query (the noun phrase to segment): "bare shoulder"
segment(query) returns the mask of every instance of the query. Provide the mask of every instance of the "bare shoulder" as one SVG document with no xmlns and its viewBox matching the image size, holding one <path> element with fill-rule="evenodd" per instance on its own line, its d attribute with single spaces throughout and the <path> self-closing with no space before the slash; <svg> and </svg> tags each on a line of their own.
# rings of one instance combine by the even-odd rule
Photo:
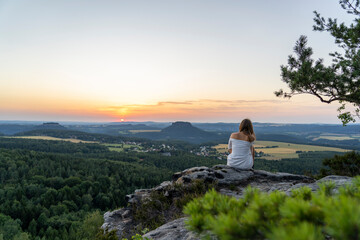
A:
<svg viewBox="0 0 360 240">
<path fill-rule="evenodd" d="M 248 141 L 248 136 L 247 136 L 241 132 L 236 132 L 231 134 L 231 138 L 235 139 L 240 140 Z"/>
<path fill-rule="evenodd" d="M 230 137 L 233 138 L 237 138 L 239 134 L 238 132 L 234 132 L 233 134 L 232 132 Z"/>
</svg>

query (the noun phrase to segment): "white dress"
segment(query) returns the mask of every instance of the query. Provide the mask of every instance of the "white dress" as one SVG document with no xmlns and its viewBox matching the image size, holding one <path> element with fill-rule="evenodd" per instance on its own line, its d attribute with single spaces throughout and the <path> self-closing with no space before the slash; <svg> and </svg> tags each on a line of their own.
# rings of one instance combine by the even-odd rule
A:
<svg viewBox="0 0 360 240">
<path fill-rule="evenodd" d="M 253 142 L 249 142 L 244 140 L 240 140 L 231 138 L 229 139 L 228 148 L 232 149 L 232 153 L 228 155 L 227 160 L 227 165 L 233 167 L 241 169 L 251 169 L 253 165 L 253 159 L 251 149 Z"/>
</svg>

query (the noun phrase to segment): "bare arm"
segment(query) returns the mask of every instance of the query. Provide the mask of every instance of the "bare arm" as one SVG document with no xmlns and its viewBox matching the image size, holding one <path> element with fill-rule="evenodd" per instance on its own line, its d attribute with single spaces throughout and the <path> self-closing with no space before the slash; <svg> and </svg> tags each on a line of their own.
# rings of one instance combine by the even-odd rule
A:
<svg viewBox="0 0 360 240">
<path fill-rule="evenodd" d="M 232 144 L 230 139 L 229 138 L 228 146 L 228 150 L 231 155 L 232 152 Z M 231 136 L 232 136 L 232 135 L 231 134 Z"/>
<path fill-rule="evenodd" d="M 254 146 L 251 146 L 251 151 L 253 159 L 253 164 L 254 166 L 255 152 Z"/>
</svg>

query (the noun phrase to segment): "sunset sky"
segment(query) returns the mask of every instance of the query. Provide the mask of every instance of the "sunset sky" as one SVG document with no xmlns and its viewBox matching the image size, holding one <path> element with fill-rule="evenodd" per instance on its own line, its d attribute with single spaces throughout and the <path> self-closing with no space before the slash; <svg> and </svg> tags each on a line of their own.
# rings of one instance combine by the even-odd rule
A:
<svg viewBox="0 0 360 240">
<path fill-rule="evenodd" d="M 287 63 L 287 58 L 300 35 L 307 35 L 316 57 L 322 57 L 329 64 L 328 52 L 337 49 L 328 33 L 312 32 L 314 9 L 326 17 L 336 17 L 341 21 L 349 22 L 351 17 L 342 10 L 337 0 L 293 0 L 259 1 L 169 0 L 159 1 L 55 0 L 0 0 L 0 120 L 81 121 L 171 121 L 182 120 L 196 122 L 238 122 L 246 116 L 258 122 L 321 123 L 340 123 L 336 117 L 338 104 L 326 105 L 311 96 L 297 96 L 290 100 L 275 97 L 273 92 L 281 88 L 287 89 L 280 79 L 280 65 Z"/>
</svg>

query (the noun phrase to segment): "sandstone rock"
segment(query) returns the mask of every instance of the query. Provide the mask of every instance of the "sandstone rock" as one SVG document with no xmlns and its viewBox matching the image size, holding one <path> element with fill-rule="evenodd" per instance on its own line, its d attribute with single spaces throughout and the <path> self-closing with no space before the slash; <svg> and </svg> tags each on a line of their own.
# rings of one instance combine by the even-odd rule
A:
<svg viewBox="0 0 360 240">
<path fill-rule="evenodd" d="M 167 223 L 158 228 L 143 235 L 144 239 L 146 237 L 150 239 L 165 240 L 194 240 L 201 239 L 193 233 L 189 231 L 185 228 L 185 223 L 183 222 L 187 219 L 185 218 L 180 218 L 173 221 Z"/>
<path fill-rule="evenodd" d="M 352 178 L 337 176 L 329 176 L 317 181 L 309 177 L 305 176 L 286 173 L 272 173 L 260 170 L 241 170 L 224 165 L 217 165 L 211 168 L 207 167 L 194 167 L 174 174 L 172 181 L 165 182 L 151 189 L 141 189 L 134 192 L 133 194 L 127 195 L 127 199 L 129 207 L 114 211 L 105 213 L 104 218 L 104 223 L 102 227 L 105 230 L 116 230 L 119 238 L 124 237 L 130 238 L 134 231 L 140 225 L 134 219 L 134 210 L 146 201 L 152 201 L 152 193 L 160 194 L 165 199 L 175 200 L 182 197 L 184 189 L 180 190 L 178 186 L 189 186 L 196 181 L 201 180 L 204 184 L 209 183 L 216 185 L 217 189 L 220 193 L 238 198 L 242 197 L 243 193 L 247 186 L 255 187 L 264 192 L 271 192 L 276 190 L 280 190 L 290 194 L 291 190 L 304 186 L 309 186 L 314 192 L 319 188 L 318 183 L 331 180 L 335 183 L 335 192 L 342 185 L 350 183 Z M 184 223 L 185 218 L 181 218 L 171 221 L 171 212 L 163 214 L 167 223 L 152 231 L 143 236 L 152 239 L 163 240 L 167 239 L 190 240 L 198 239 L 199 237 L 186 230 Z M 167 211 L 172 211 L 170 207 Z"/>
<path fill-rule="evenodd" d="M 104 215 L 104 223 L 101 228 L 105 230 L 106 231 L 116 230 L 117 236 L 118 236 L 120 240 L 122 236 L 127 234 L 132 227 L 133 225 L 133 221 L 130 207 L 126 207 L 121 209 L 110 212 L 106 212 Z"/>
<path fill-rule="evenodd" d="M 272 173 L 260 170 L 242 170 L 227 166 L 228 165 L 217 165 L 212 168 L 204 167 L 199 167 L 188 169 L 178 173 L 174 174 L 173 181 L 182 184 L 190 183 L 194 180 L 199 179 L 203 180 L 206 182 L 217 182 L 218 186 L 240 185 L 246 185 L 250 182 L 256 181 L 260 179 L 265 179 L 278 182 L 283 181 L 293 181 L 310 182 L 314 180 L 306 176 L 286 173 Z"/>
</svg>

